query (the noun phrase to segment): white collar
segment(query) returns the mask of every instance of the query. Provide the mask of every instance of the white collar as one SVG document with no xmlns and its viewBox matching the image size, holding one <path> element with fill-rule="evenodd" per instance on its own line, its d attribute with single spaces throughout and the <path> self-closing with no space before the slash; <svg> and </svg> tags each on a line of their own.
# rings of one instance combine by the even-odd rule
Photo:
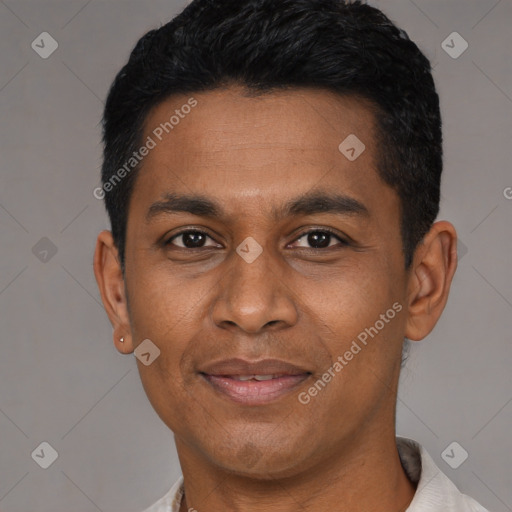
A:
<svg viewBox="0 0 512 512">
<path fill-rule="evenodd" d="M 410 480 L 417 485 L 416 493 L 406 512 L 490 512 L 467 495 L 461 493 L 449 479 L 436 465 L 432 458 L 420 444 L 413 440 L 397 436 L 397 446 L 403 467 Z M 184 491 L 183 482 L 183 476 L 180 476 L 168 492 L 155 503 L 142 512 L 179 512 L 180 506 Z"/>
</svg>

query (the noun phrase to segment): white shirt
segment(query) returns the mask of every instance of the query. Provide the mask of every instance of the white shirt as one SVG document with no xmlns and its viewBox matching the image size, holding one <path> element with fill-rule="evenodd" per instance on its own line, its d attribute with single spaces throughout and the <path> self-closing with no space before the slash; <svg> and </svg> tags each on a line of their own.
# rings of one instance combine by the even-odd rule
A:
<svg viewBox="0 0 512 512">
<path fill-rule="evenodd" d="M 438 467 L 423 447 L 413 440 L 397 437 L 397 446 L 403 467 L 409 478 L 417 487 L 414 497 L 406 512 L 489 512 L 472 498 L 460 492 L 456 487 Z M 182 475 L 166 494 L 143 512 L 179 512 L 182 498 L 184 493 L 183 480 Z"/>
</svg>

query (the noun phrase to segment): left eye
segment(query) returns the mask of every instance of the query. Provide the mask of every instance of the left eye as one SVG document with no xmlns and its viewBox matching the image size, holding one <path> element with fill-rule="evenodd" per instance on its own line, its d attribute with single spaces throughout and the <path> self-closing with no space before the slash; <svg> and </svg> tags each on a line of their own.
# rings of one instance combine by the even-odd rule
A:
<svg viewBox="0 0 512 512">
<path fill-rule="evenodd" d="M 303 239 L 305 239 L 305 242 L 313 247 L 299 246 L 308 248 L 321 249 L 331 247 L 331 242 L 333 238 L 337 239 L 342 245 L 348 245 L 347 241 L 343 239 L 337 235 L 329 231 L 316 229 L 303 234 L 295 241 L 298 242 Z"/>
</svg>

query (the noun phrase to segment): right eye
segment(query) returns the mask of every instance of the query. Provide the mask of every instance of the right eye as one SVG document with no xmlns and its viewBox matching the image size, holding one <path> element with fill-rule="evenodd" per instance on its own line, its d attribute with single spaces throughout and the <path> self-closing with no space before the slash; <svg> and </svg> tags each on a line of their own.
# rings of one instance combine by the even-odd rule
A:
<svg viewBox="0 0 512 512">
<path fill-rule="evenodd" d="M 166 246 L 173 246 L 173 245 L 182 249 L 199 249 L 206 246 L 204 244 L 207 239 L 214 240 L 207 233 L 197 230 L 186 230 L 172 236 L 172 237 L 163 244 Z M 175 240 L 181 240 L 181 243 L 174 243 Z M 205 247 L 211 247 L 210 245 Z"/>
</svg>

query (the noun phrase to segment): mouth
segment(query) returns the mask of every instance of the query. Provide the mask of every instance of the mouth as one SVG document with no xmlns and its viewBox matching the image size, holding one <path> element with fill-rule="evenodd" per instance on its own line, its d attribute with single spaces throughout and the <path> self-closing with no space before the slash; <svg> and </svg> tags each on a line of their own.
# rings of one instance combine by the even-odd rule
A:
<svg viewBox="0 0 512 512">
<path fill-rule="evenodd" d="M 210 386 L 216 392 L 239 404 L 250 405 L 263 405 L 277 400 L 290 393 L 302 384 L 312 373 L 302 368 L 280 360 L 264 360 L 256 362 L 251 362 L 238 359 L 231 359 L 216 363 L 199 372 L 201 376 Z"/>
</svg>

